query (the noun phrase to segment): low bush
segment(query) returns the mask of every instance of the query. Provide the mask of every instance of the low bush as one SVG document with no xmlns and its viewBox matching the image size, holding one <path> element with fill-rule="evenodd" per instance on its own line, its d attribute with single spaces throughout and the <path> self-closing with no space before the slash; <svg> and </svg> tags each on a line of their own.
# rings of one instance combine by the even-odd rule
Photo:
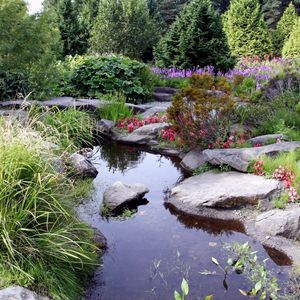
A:
<svg viewBox="0 0 300 300">
<path fill-rule="evenodd" d="M 73 212 L 69 198 L 72 190 L 72 186 L 66 177 L 56 171 L 53 166 L 52 159 L 58 159 L 45 145 L 43 138 L 36 132 L 19 124 L 12 124 L 1 122 L 0 129 L 0 245 L 0 289 L 12 285 L 19 285 L 33 290 L 52 299 L 65 300 L 79 299 L 83 289 L 83 284 L 97 263 L 97 251 L 92 241 L 93 231 L 79 221 Z"/>
<path fill-rule="evenodd" d="M 126 97 L 127 101 L 137 103 L 146 101 L 150 95 L 153 87 L 152 74 L 149 67 L 147 65 L 123 56 L 111 55 L 105 56 L 91 56 L 79 57 L 76 59 L 78 63 L 74 68 L 70 80 L 71 85 L 75 93 L 79 96 L 96 98 L 104 94 L 108 94 L 122 92 Z"/>
<path fill-rule="evenodd" d="M 212 147 L 212 145 L 221 143 L 226 140 L 230 124 L 229 117 L 233 110 L 234 103 L 230 96 L 226 93 L 216 93 L 213 91 L 215 84 L 219 84 L 206 74 L 202 75 L 192 75 L 189 86 L 176 94 L 173 100 L 172 105 L 168 110 L 168 117 L 172 124 L 176 133 L 182 141 L 185 144 L 189 146 L 199 146 L 203 148 Z M 222 86 L 224 91 L 230 92 L 230 84 L 223 79 L 218 86 Z"/>
</svg>

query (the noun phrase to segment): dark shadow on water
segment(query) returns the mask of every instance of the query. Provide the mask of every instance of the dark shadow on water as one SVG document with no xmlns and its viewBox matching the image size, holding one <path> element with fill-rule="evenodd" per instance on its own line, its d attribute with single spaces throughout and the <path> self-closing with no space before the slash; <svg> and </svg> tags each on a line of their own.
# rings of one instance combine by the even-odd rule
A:
<svg viewBox="0 0 300 300">
<path fill-rule="evenodd" d="M 281 266 L 291 266 L 292 264 L 292 260 L 285 254 L 273 248 L 267 247 L 268 246 L 263 246 L 266 251 L 270 257 L 276 264 L 276 265 Z"/>
<path fill-rule="evenodd" d="M 166 209 L 168 209 L 171 214 L 177 217 L 177 219 L 180 223 L 184 224 L 185 228 L 190 229 L 196 229 L 201 230 L 213 235 L 218 235 L 226 233 L 226 234 L 230 235 L 236 232 L 245 233 L 244 225 L 240 222 L 235 220 L 224 220 L 206 217 L 195 216 L 184 213 L 178 210 L 173 206 L 169 204 L 165 204 Z"/>
</svg>

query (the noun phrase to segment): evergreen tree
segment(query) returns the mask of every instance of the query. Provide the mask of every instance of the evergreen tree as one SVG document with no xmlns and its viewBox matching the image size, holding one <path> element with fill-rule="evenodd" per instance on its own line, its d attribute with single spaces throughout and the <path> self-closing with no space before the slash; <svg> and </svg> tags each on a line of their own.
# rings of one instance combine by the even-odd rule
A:
<svg viewBox="0 0 300 300">
<path fill-rule="evenodd" d="M 300 58 L 300 17 L 298 17 L 295 23 L 291 35 L 290 33 L 289 39 L 285 42 L 282 53 L 283 57 L 294 58 Z"/>
<path fill-rule="evenodd" d="M 297 19 L 297 13 L 294 6 L 291 2 L 285 11 L 277 25 L 276 30 L 274 33 L 273 37 L 275 50 L 275 53 L 279 55 L 281 54 L 284 43 L 288 40 Z"/>
<path fill-rule="evenodd" d="M 80 38 L 80 32 L 81 34 L 78 18 L 78 14 L 72 1 L 73 0 L 61 0 L 58 6 L 59 30 L 60 28 L 61 39 L 63 43 L 63 56 L 71 55 L 82 54 L 85 52 L 85 46 L 84 42 Z"/>
<path fill-rule="evenodd" d="M 212 2 L 216 10 L 220 13 L 224 13 L 227 9 L 230 3 L 230 0 L 212 0 Z"/>
<path fill-rule="evenodd" d="M 132 58 L 143 58 L 145 52 L 157 42 L 159 32 L 154 19 L 150 17 L 148 6 L 146 0 L 102 0 L 100 4 L 99 14 L 93 27 L 90 41 L 92 50 L 98 53 L 118 53 L 126 55 Z"/>
<path fill-rule="evenodd" d="M 187 5 L 181 14 L 173 24 L 167 34 L 162 38 L 157 47 L 155 52 L 156 62 L 159 66 L 166 67 L 191 68 L 199 66 L 203 67 L 208 65 L 212 65 L 223 70 L 231 67 L 233 63 L 223 30 L 219 14 L 214 9 L 209 0 L 194 0 Z"/>
<path fill-rule="evenodd" d="M 159 10 L 165 25 L 166 30 L 163 31 L 165 32 L 168 28 L 175 20 L 182 10 L 184 6 L 190 0 L 159 0 Z"/>
<path fill-rule="evenodd" d="M 272 52 L 272 44 L 266 24 L 264 20 L 258 0 L 233 0 L 230 5 L 229 10 L 224 15 L 224 27 L 230 48 L 234 56 L 251 56 L 255 55 L 262 56 Z"/>
<path fill-rule="evenodd" d="M 269 28 L 274 28 L 277 22 L 280 17 L 281 13 L 281 7 L 282 1 L 278 0 L 264 0 L 263 2 L 262 9 L 263 15 L 266 23 Z"/>
</svg>

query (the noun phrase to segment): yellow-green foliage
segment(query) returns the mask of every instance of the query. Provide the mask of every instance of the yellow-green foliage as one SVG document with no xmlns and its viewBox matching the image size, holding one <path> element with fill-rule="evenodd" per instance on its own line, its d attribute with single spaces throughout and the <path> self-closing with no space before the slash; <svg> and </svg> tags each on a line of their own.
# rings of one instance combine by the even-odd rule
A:
<svg viewBox="0 0 300 300">
<path fill-rule="evenodd" d="M 282 55 L 283 57 L 294 58 L 300 58 L 300 17 L 298 17 L 298 19 L 296 21 L 292 31 L 289 37 L 289 38 L 285 43 L 282 51 Z"/>
</svg>

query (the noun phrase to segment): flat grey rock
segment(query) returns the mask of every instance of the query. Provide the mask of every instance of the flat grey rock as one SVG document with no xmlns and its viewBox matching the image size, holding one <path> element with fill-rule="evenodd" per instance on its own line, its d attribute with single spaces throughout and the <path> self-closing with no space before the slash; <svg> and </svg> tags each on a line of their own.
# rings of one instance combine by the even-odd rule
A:
<svg viewBox="0 0 300 300">
<path fill-rule="evenodd" d="M 94 165 L 93 165 L 89 159 L 82 155 L 78 153 L 73 153 L 69 158 L 68 162 L 67 162 L 74 170 L 76 174 L 77 175 L 83 178 L 91 177 L 94 178 L 98 175 L 98 172 Z"/>
<path fill-rule="evenodd" d="M 134 201 L 141 200 L 144 196 L 145 194 L 149 192 L 149 190 L 145 185 L 141 184 L 123 184 L 123 183 L 119 181 L 117 182 L 116 182 L 111 186 L 106 189 L 103 196 L 103 204 L 109 208 L 112 212 Z"/>
<path fill-rule="evenodd" d="M 300 207 L 298 206 L 294 205 L 284 210 L 275 209 L 261 214 L 256 218 L 255 227 L 258 230 L 265 233 L 266 235 L 277 236 L 281 236 L 292 239 L 298 238 L 300 233 Z"/>
<path fill-rule="evenodd" d="M 43 297 L 42 297 L 31 291 L 27 289 L 23 288 L 19 286 L 12 286 L 5 289 L 0 290 L 0 300 L 49 300 L 49 298 Z"/>
<path fill-rule="evenodd" d="M 277 139 L 278 139 L 282 141 L 287 141 L 289 140 L 287 136 L 283 134 L 267 134 L 269 135 L 264 135 L 255 137 L 248 140 L 252 145 L 260 144 L 261 145 L 265 145 L 271 142 L 271 143 L 275 144 Z"/>
<path fill-rule="evenodd" d="M 198 215 L 197 212 L 201 207 L 222 208 L 235 208 L 250 205 L 256 205 L 261 200 L 270 200 L 281 191 L 281 185 L 279 181 L 271 179 L 266 179 L 263 177 L 250 174 L 246 174 L 235 172 L 231 172 L 219 173 L 214 171 L 210 171 L 197 176 L 190 177 L 179 184 L 170 191 L 170 196 L 166 201 L 174 206 L 181 211 Z"/>
<path fill-rule="evenodd" d="M 147 145 L 152 142 L 150 141 L 157 140 L 159 137 L 160 131 L 169 127 L 169 124 L 165 123 L 157 123 L 153 124 L 149 124 L 141 127 L 133 131 L 132 133 L 124 135 L 121 135 L 117 137 L 117 141 L 122 143 L 131 144 L 143 145 Z"/>
<path fill-rule="evenodd" d="M 202 150 L 198 149 L 194 149 L 187 153 L 181 162 L 181 166 L 185 169 L 191 172 L 195 170 L 200 167 L 206 163 L 206 160 L 202 152 Z"/>
<path fill-rule="evenodd" d="M 247 170 L 251 161 L 256 160 L 262 155 L 266 155 L 273 156 L 285 152 L 290 152 L 300 148 L 300 142 L 281 142 L 283 143 L 278 143 L 261 147 L 245 148 L 222 149 L 204 150 L 203 153 L 206 161 L 214 165 L 218 165 L 225 164 L 230 166 L 236 170 L 244 172 L 247 172 Z"/>
</svg>

